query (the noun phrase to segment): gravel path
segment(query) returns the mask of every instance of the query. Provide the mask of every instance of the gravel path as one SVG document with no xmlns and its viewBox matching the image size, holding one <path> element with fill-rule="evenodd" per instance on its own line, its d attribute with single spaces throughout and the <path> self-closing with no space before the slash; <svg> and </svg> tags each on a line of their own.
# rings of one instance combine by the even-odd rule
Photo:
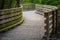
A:
<svg viewBox="0 0 60 40">
<path fill-rule="evenodd" d="M 23 11 L 24 21 L 21 25 L 19 25 L 16 27 L 4 33 L 0 33 L 0 40 L 40 40 L 43 36 L 45 31 L 44 28 L 44 22 L 43 18 L 44 20 L 43 16 L 40 15 L 35 13 L 35 11 L 25 11 L 24 13 Z"/>
</svg>

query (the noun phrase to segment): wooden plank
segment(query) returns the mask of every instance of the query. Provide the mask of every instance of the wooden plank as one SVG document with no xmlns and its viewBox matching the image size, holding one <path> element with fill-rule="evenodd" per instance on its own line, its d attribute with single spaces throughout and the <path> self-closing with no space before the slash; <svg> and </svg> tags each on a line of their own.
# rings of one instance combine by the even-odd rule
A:
<svg viewBox="0 0 60 40">
<path fill-rule="evenodd" d="M 18 18 L 22 16 L 20 15 L 15 17 L 14 17 L 2 20 L 1 22 L 0 20 L 0 24 L 3 24 L 8 22 L 11 21 L 18 19 Z"/>
<path fill-rule="evenodd" d="M 49 15 L 49 19 L 50 18 L 54 15 Z"/>
<path fill-rule="evenodd" d="M 53 25 L 52 23 L 49 27 L 49 29 L 52 29 Z"/>
<path fill-rule="evenodd" d="M 49 35 L 51 33 L 53 29 L 50 29 L 49 31 Z"/>
<path fill-rule="evenodd" d="M 50 20 L 49 23 L 52 23 L 54 21 Z"/>
<path fill-rule="evenodd" d="M 21 12 L 17 13 L 11 14 L 8 14 L 0 16 L 0 19 L 5 19 L 13 17 L 20 15 L 21 15 Z"/>
<path fill-rule="evenodd" d="M 57 32 L 57 22 L 58 10 L 56 10 L 56 27 L 55 30 L 56 28 L 55 32 L 57 36 L 58 35 Z"/>
</svg>

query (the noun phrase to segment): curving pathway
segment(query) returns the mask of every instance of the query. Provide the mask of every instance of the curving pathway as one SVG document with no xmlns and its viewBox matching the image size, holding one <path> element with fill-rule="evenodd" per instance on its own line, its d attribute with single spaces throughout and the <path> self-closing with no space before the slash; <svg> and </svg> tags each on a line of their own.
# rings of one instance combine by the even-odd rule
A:
<svg viewBox="0 0 60 40">
<path fill-rule="evenodd" d="M 34 11 L 27 11 L 23 12 L 24 20 L 24 22 L 20 25 L 19 25 L 16 27 L 6 32 L 2 33 L 0 33 L 0 40 L 40 40 L 43 36 L 45 31 L 44 28 L 44 17 L 40 15 L 35 13 L 35 9 Z"/>
</svg>

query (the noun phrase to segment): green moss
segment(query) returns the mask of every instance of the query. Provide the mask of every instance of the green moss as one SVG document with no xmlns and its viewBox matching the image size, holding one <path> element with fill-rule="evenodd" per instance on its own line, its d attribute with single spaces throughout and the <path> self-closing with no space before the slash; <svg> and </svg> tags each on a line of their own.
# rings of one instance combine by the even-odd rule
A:
<svg viewBox="0 0 60 40">
<path fill-rule="evenodd" d="M 0 25 L 0 29 L 4 29 L 2 28 L 8 27 L 22 20 L 22 17 L 19 17 L 19 18 L 13 21 Z"/>
<path fill-rule="evenodd" d="M 9 15 L 13 13 L 14 14 L 21 13 L 22 14 L 21 10 L 22 11 L 21 9 L 19 12 L 14 11 L 16 12 L 11 12 L 11 10 L 9 11 L 4 11 L 4 14 L 1 15 Z"/>
<path fill-rule="evenodd" d="M 8 14 L 9 13 L 3 15 L 10 17 L 8 16 L 12 15 L 12 13 Z M 19 15 L 22 15 L 22 12 L 19 12 Z M 17 15 L 14 15 L 18 13 L 13 13 L 14 17 L 15 16 Z"/>
</svg>

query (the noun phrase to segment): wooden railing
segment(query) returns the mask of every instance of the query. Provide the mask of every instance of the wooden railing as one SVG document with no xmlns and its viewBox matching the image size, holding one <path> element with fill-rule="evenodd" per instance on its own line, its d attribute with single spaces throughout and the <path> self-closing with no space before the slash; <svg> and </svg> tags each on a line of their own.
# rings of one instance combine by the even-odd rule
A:
<svg viewBox="0 0 60 40">
<path fill-rule="evenodd" d="M 8 9 L 0 10 L 0 32 L 6 30 L 4 29 L 8 29 L 15 26 L 15 25 L 19 24 L 23 21 L 22 8 L 23 7 L 18 7 L 20 8 L 14 8 Z"/>
<path fill-rule="evenodd" d="M 23 9 L 24 11 L 35 10 L 35 4 L 23 4 L 22 7 L 23 5 Z"/>
<path fill-rule="evenodd" d="M 57 32 L 57 12 L 58 8 L 54 6 L 46 5 L 40 5 L 36 4 L 35 6 L 36 10 L 36 13 L 43 15 L 45 19 L 44 22 L 45 20 L 45 28 L 46 32 L 45 33 L 45 37 L 46 35 L 48 39 L 49 37 L 52 32 L 56 34 Z"/>
<path fill-rule="evenodd" d="M 23 5 L 23 10 L 25 11 L 29 10 L 33 10 L 36 9 L 36 13 L 41 14 L 43 17 L 44 15 L 45 20 L 44 18 L 45 23 L 44 21 L 45 25 L 44 23 L 45 26 L 44 27 L 46 31 L 45 34 L 47 37 L 48 38 L 49 37 L 51 32 L 56 33 L 57 31 L 57 12 L 58 8 L 54 6 L 46 5 L 41 5 L 35 4 L 37 5 L 34 4 L 32 5 Z M 14 8 L 10 9 L 0 10 L 0 31 L 3 30 L 11 28 L 12 26 L 13 24 L 13 26 L 19 24 L 17 23 L 21 23 L 23 20 L 22 11 L 22 7 L 18 7 L 20 8 Z"/>
</svg>

